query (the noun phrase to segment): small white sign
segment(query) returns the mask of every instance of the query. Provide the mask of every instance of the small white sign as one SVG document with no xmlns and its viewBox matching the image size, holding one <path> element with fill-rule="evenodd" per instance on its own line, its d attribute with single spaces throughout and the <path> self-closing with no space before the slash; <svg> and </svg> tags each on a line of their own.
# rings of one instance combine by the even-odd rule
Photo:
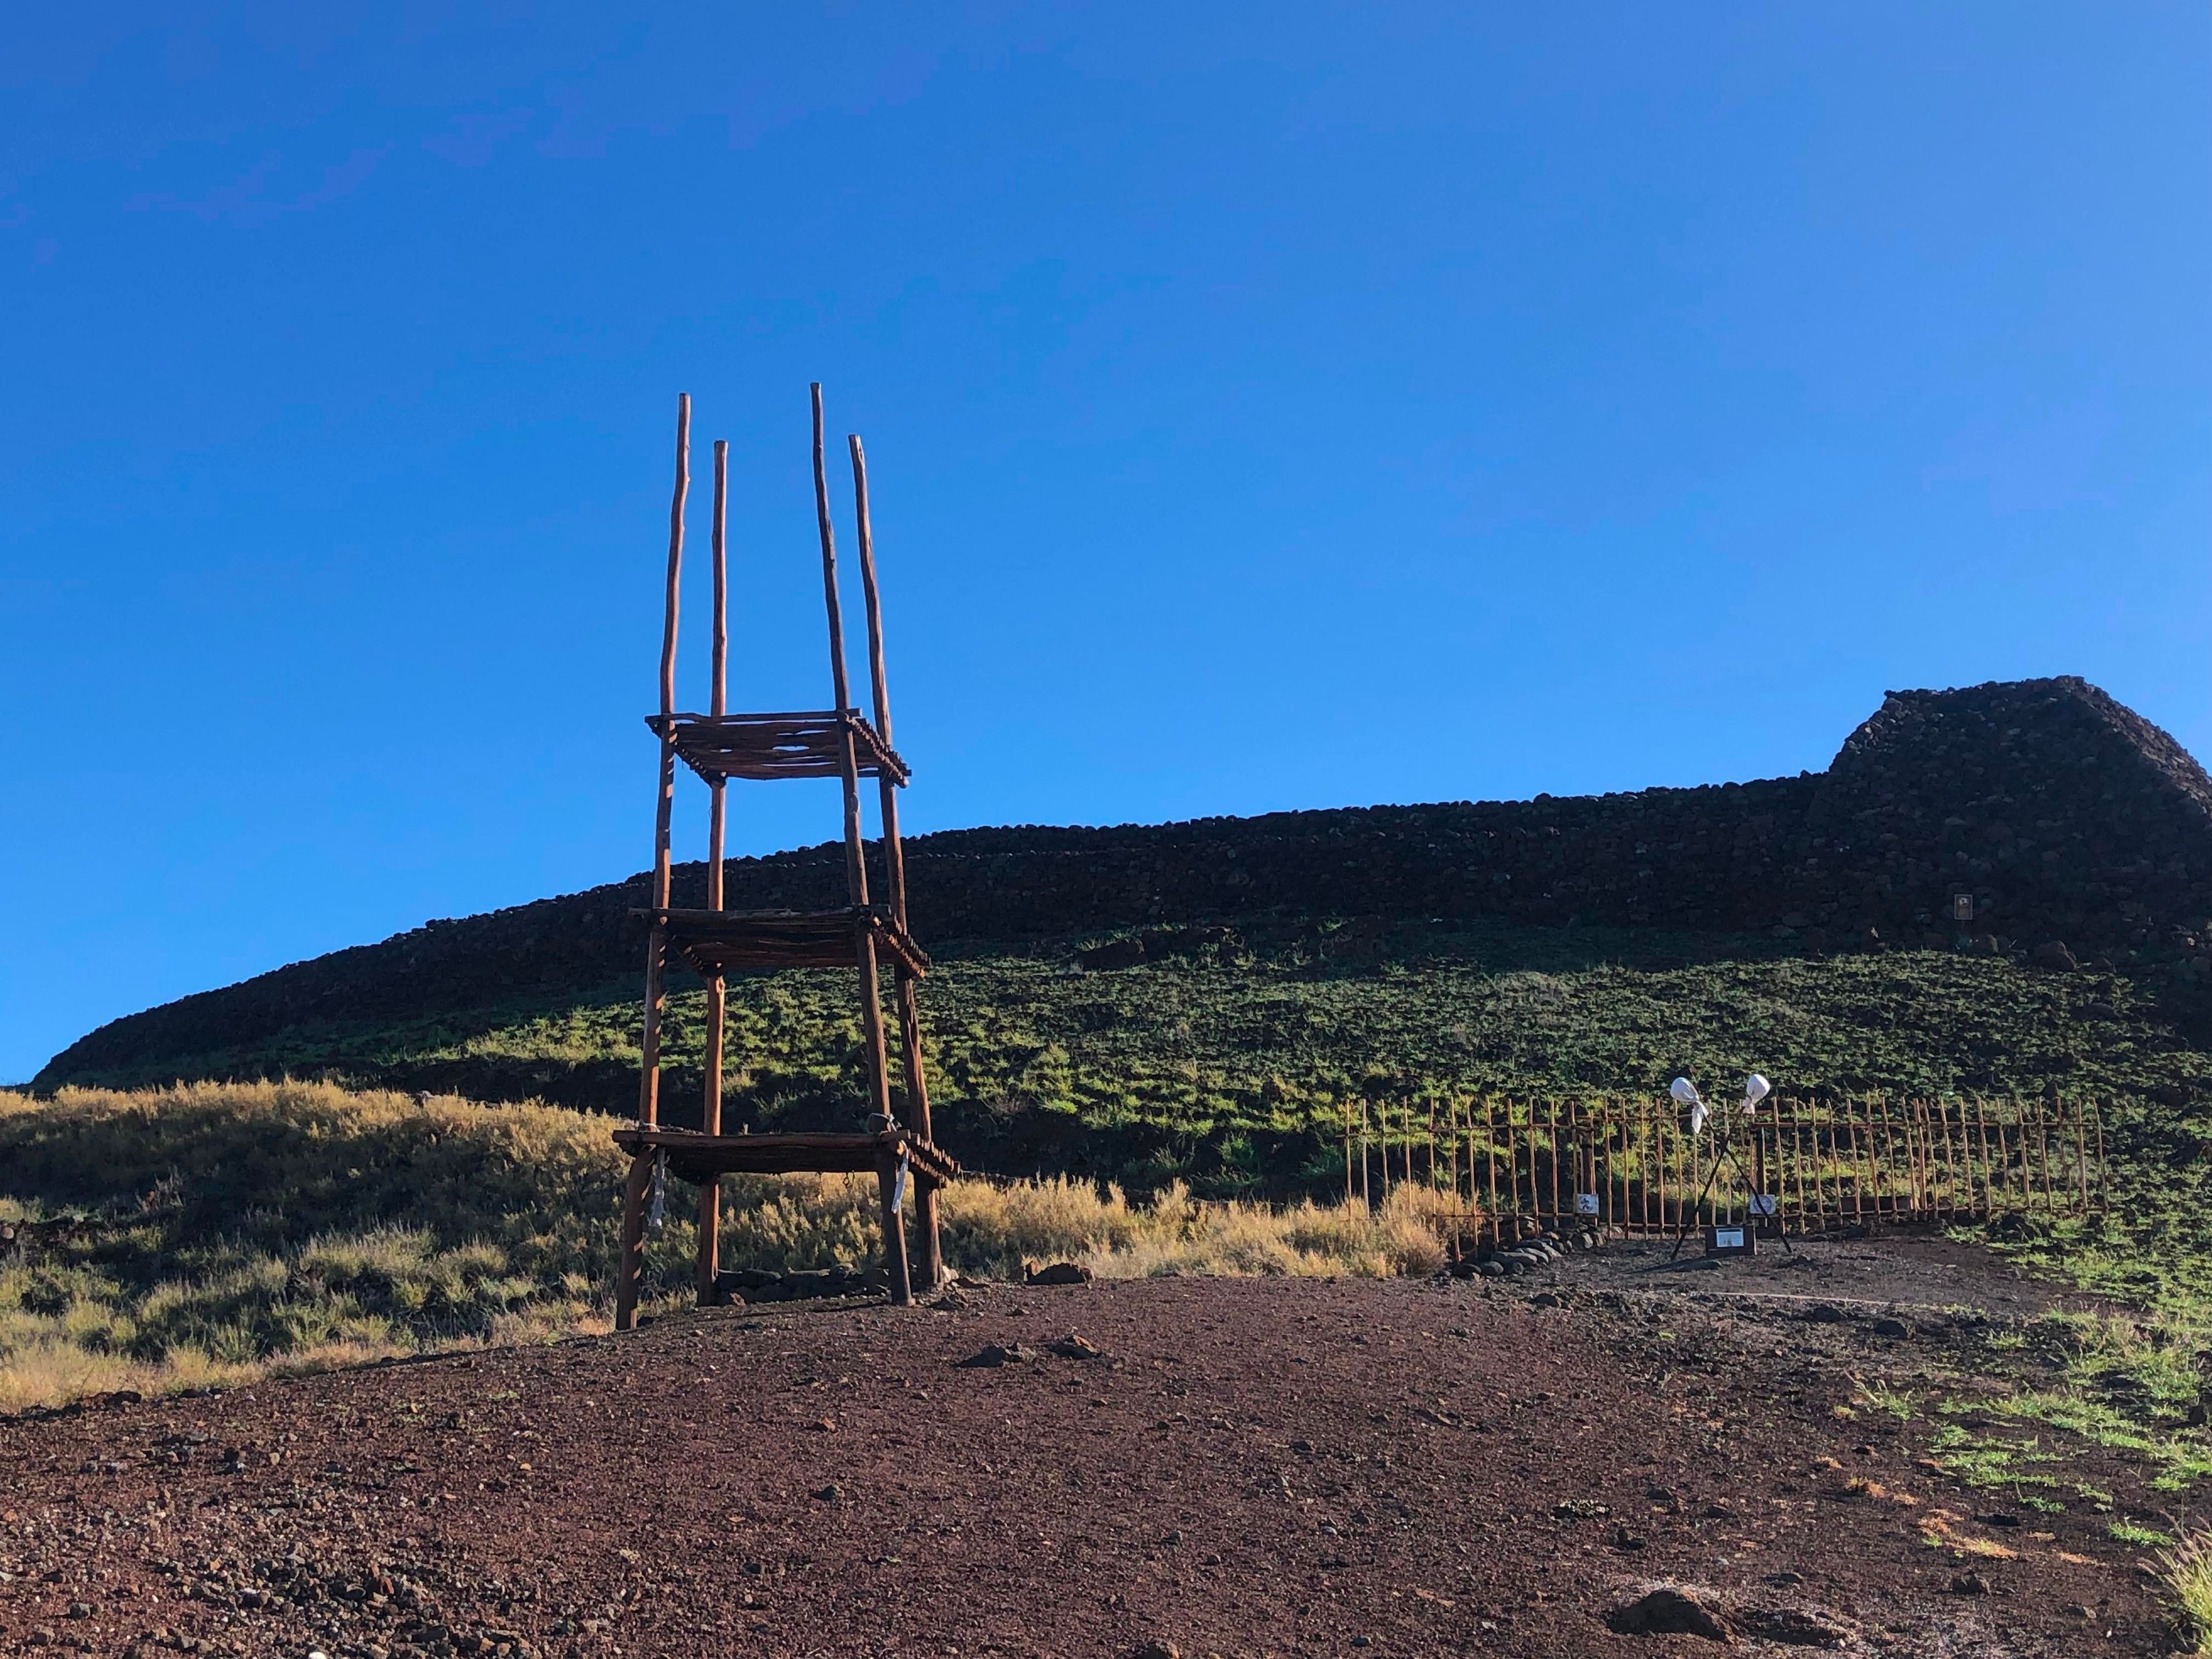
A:
<svg viewBox="0 0 2212 1659">
<path fill-rule="evenodd" d="M 1717 1250 L 1741 1250 L 1746 1247 L 1746 1230 L 1741 1226 L 1715 1227 L 1712 1237 L 1712 1248 Z"/>
<path fill-rule="evenodd" d="M 1750 1196 L 1749 1209 L 1754 1217 L 1770 1218 L 1778 1214 L 1778 1200 L 1773 1194 L 1755 1194 Z"/>
<path fill-rule="evenodd" d="M 1577 1214 L 1583 1216 L 1596 1216 L 1600 1212 L 1599 1194 L 1592 1193 L 1577 1194 L 1576 1203 Z"/>
</svg>

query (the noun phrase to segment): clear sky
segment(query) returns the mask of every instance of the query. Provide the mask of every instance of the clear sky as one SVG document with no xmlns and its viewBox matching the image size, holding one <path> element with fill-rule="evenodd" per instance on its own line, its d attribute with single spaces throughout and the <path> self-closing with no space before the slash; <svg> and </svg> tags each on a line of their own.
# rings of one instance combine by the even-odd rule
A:
<svg viewBox="0 0 2212 1659">
<path fill-rule="evenodd" d="M 908 826 L 1150 820 L 1293 807 L 1615 790 L 1818 769 L 1887 689 L 2076 672 L 2212 753 L 2212 12 L 2191 3 L 1434 5 L 171 6 L 11 9 L 0 52 L 0 1081 L 120 1013 L 410 926 L 620 878 L 648 861 L 658 617 L 674 394 L 696 399 L 693 575 L 704 578 L 706 441 L 733 443 L 735 707 L 827 702 L 806 452 L 806 382 L 869 444 Z M 807 785 L 738 797 L 735 852 L 830 838 L 835 800 Z M 703 702 L 704 634 L 693 629 L 682 702 Z M 703 845 L 691 789 L 679 851 Z"/>
</svg>

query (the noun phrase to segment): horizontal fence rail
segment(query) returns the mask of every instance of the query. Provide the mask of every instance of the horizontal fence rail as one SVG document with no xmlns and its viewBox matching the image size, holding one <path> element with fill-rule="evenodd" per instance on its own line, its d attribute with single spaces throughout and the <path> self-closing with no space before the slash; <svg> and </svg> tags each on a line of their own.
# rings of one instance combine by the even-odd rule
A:
<svg viewBox="0 0 2212 1659">
<path fill-rule="evenodd" d="M 1463 1231 L 1494 1243 L 1581 1222 L 1635 1234 L 1671 1233 L 1684 1226 L 1765 1220 L 1786 1233 L 1811 1234 L 1913 1223 L 1985 1221 L 2005 1212 L 2076 1217 L 2102 1209 L 2106 1190 L 2105 1127 L 2094 1105 L 1959 1097 L 1802 1103 L 1770 1098 L 1750 1113 L 1733 1103 L 1716 1108 L 1700 1132 L 1692 1133 L 1689 1113 L 1672 1100 L 1613 1099 L 1557 1104 L 1486 1099 L 1347 1103 L 1344 1122 L 1346 1200 L 1374 1203 L 1405 1184 L 1455 1195 L 1463 1213 Z"/>
</svg>

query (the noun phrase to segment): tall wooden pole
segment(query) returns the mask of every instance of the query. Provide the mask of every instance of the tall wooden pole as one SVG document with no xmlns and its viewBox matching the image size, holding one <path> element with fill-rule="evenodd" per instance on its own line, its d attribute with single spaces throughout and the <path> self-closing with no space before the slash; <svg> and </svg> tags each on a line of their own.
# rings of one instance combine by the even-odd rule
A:
<svg viewBox="0 0 2212 1659">
<path fill-rule="evenodd" d="M 848 890 L 854 913 L 854 924 L 872 1115 L 879 1126 L 893 1122 L 888 1085 L 887 1059 L 873 929 L 866 908 L 870 902 L 863 846 L 854 735 L 845 716 L 850 704 L 836 568 L 834 535 L 827 483 L 821 386 L 811 385 L 813 465 L 836 712 L 839 724 Z M 912 1300 L 902 1218 L 889 1173 L 882 1171 L 882 1218 L 886 1263 L 893 1303 L 902 1305 Z"/>
<path fill-rule="evenodd" d="M 714 446 L 714 491 L 711 530 L 712 582 L 710 716 L 720 719 L 726 714 L 727 652 L 727 560 L 726 556 L 727 441 L 717 440 Z M 718 974 L 708 981 L 702 1128 L 710 1136 L 721 1133 L 726 983 Z M 711 1304 L 717 1295 L 720 1177 L 710 1172 L 700 1183 L 697 1237 L 697 1295 L 702 1306 Z M 725 908 L 726 780 L 717 778 L 711 785 L 706 908 L 717 912 Z"/>
<path fill-rule="evenodd" d="M 641 1269 L 643 1219 L 655 1153 L 644 1150 L 633 1158 L 625 1177 L 623 1193 L 623 1224 L 617 1272 L 615 1328 L 620 1331 L 635 1329 Z"/>
<path fill-rule="evenodd" d="M 672 739 L 682 551 L 689 480 L 688 457 L 690 401 L 688 394 L 679 394 L 675 471 L 665 587 L 664 633 L 660 669 L 660 745 L 652 905 L 656 911 L 667 909 L 671 902 L 671 832 L 676 753 Z M 657 917 L 649 933 L 647 970 L 647 984 L 641 1045 L 641 1073 L 639 1121 L 648 1127 L 657 1123 L 660 1027 L 665 990 L 665 928 Z"/>
<path fill-rule="evenodd" d="M 670 848 L 675 763 L 672 723 L 683 536 L 689 480 L 688 464 L 690 399 L 679 393 L 660 678 L 660 744 L 652 907 L 659 913 L 670 906 L 672 874 Z M 665 929 L 657 914 L 649 931 L 647 956 L 647 981 L 641 1033 L 639 1123 L 649 1128 L 658 1122 L 660 1031 L 665 992 Z M 653 1153 L 642 1152 L 635 1158 L 625 1186 L 617 1267 L 616 1326 L 620 1329 L 633 1328 L 641 1272 L 647 1167 Z"/>
<path fill-rule="evenodd" d="M 873 713 L 878 736 L 887 750 L 893 742 L 884 657 L 882 613 L 873 554 L 869 492 L 864 448 L 859 434 L 848 435 L 854 487 L 857 550 L 864 594 Z M 894 978 L 908 1121 L 924 1139 L 933 1143 L 933 1128 L 925 1067 L 917 987 L 910 969 L 902 962 L 894 964 Z M 902 933 L 908 930 L 907 889 L 898 817 L 897 787 L 887 770 L 878 773 L 879 800 L 886 882 L 892 917 Z M 916 1198 L 923 1280 L 933 1288 L 943 1278 L 937 1187 L 931 1182 Z"/>
</svg>

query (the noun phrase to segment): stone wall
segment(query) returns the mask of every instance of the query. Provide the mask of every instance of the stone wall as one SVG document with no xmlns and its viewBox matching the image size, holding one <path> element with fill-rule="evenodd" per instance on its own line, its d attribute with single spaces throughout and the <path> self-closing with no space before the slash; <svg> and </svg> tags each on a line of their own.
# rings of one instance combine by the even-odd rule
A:
<svg viewBox="0 0 2212 1659">
<path fill-rule="evenodd" d="M 2052 941 L 2202 975 L 2212 893 L 2212 781 L 2170 737 L 2081 679 L 2069 678 L 1893 694 L 1848 739 L 1828 772 L 1790 779 L 1590 797 L 1323 811 L 1104 829 L 1022 827 L 944 832 L 908 842 L 911 921 L 922 943 L 1096 934 L 1164 920 L 1231 919 L 1256 913 L 1473 917 L 1758 933 L 1811 951 L 1928 945 L 2019 951 Z M 647 878 L 409 932 L 104 1025 L 54 1059 L 40 1084 L 263 1041 L 301 1023 L 379 1021 L 599 987 L 640 971 Z M 731 907 L 817 908 L 842 902 L 842 848 L 828 844 L 728 865 Z M 703 864 L 678 868 L 678 903 L 703 902 Z"/>
</svg>

